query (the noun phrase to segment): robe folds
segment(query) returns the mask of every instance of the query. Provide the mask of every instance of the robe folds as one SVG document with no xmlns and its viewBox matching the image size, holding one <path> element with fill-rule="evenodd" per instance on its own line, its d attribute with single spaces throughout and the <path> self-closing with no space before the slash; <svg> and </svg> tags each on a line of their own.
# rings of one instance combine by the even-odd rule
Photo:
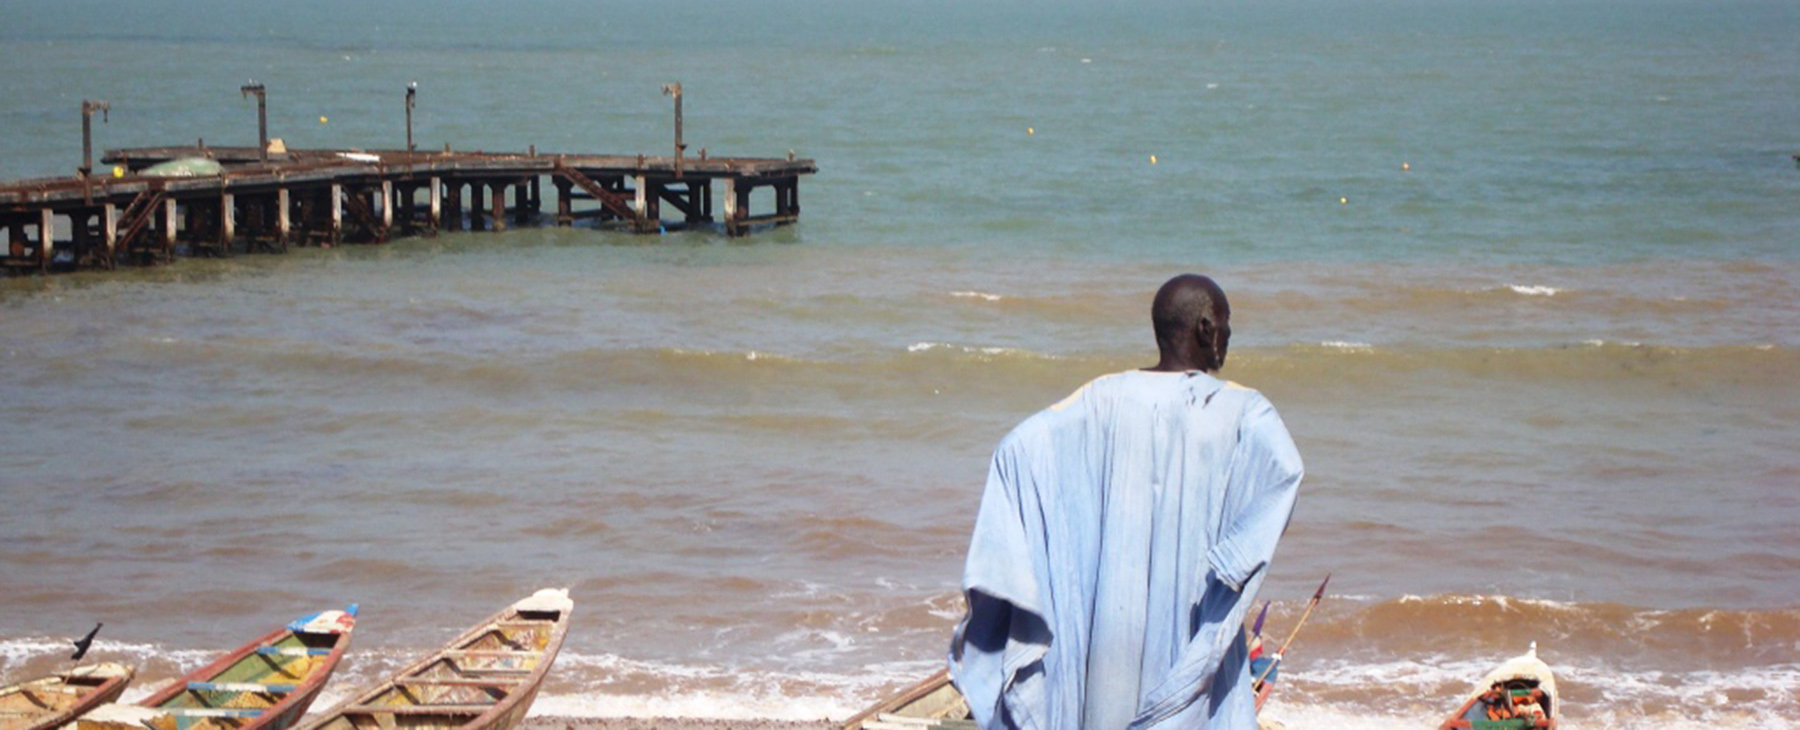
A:
<svg viewBox="0 0 1800 730">
<path fill-rule="evenodd" d="M 1294 508 L 1304 466 L 1280 416 L 1261 393 L 1199 372 L 1128 371 L 1097 378 L 1060 403 L 1027 419 L 1002 440 L 993 457 L 962 579 L 969 610 L 955 630 L 949 658 L 951 673 L 982 727 L 1046 730 L 1176 728 L 1255 729 L 1256 725 L 1242 624 Z"/>
</svg>

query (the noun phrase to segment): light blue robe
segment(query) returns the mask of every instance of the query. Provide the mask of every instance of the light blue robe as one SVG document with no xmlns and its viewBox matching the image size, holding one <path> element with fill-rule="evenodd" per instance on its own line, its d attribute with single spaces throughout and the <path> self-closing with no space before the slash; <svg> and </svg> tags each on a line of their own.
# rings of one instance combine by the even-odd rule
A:
<svg viewBox="0 0 1800 730">
<path fill-rule="evenodd" d="M 1243 621 L 1291 515 L 1303 472 L 1302 461 L 1278 413 L 1260 393 L 1199 372 L 1171 373 L 1132 371 L 1097 378 L 1061 403 L 1024 421 L 996 448 L 962 579 L 970 610 L 956 629 L 950 653 L 951 673 L 983 728 L 1081 729 L 1170 728 L 1254 729 L 1256 725 L 1243 636 Z"/>
</svg>

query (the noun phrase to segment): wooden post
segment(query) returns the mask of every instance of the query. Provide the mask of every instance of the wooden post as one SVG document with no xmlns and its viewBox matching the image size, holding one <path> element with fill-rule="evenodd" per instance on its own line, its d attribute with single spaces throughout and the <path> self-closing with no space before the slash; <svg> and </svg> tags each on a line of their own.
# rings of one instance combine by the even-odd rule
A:
<svg viewBox="0 0 1800 730">
<path fill-rule="evenodd" d="M 502 232 L 506 230 L 506 185 L 502 182 L 490 186 L 491 190 L 492 219 L 491 223 L 493 232 Z"/>
<path fill-rule="evenodd" d="M 562 227 L 569 227 L 573 225 L 572 194 L 573 183 L 559 176 L 551 179 L 557 190 L 557 226 Z"/>
<path fill-rule="evenodd" d="M 341 243 L 343 231 L 342 185 L 338 183 L 330 184 L 329 197 L 330 227 L 330 241 L 333 245 Z"/>
<path fill-rule="evenodd" d="M 39 243 L 40 269 L 47 272 L 55 252 L 54 233 L 54 211 L 48 208 L 44 208 L 40 210 L 39 233 Z"/>
<path fill-rule="evenodd" d="M 441 177 L 431 177 L 429 181 L 429 215 L 428 222 L 430 230 L 435 234 L 441 224 L 442 203 L 443 201 Z"/>
<path fill-rule="evenodd" d="M 463 222 L 462 218 L 463 212 L 462 196 L 463 184 L 459 179 L 446 186 L 445 191 L 447 209 L 440 222 L 445 230 L 454 231 L 462 230 Z"/>
<path fill-rule="evenodd" d="M 725 222 L 728 235 L 733 236 L 737 235 L 736 227 L 740 220 L 741 216 L 738 197 L 736 191 L 736 179 L 731 177 L 722 178 L 723 185 L 721 195 L 723 201 Z"/>
<path fill-rule="evenodd" d="M 633 177 L 635 189 L 635 195 L 632 207 L 640 216 L 647 216 L 647 194 L 648 186 L 646 176 L 640 174 Z"/>
<path fill-rule="evenodd" d="M 177 227 L 177 200 L 168 197 L 164 202 L 163 238 L 165 246 L 172 247 L 176 241 Z"/>
<path fill-rule="evenodd" d="M 277 240 L 281 247 L 285 248 L 290 239 L 291 233 L 290 206 L 290 198 L 288 188 L 278 188 L 276 196 L 277 216 Z"/>
<path fill-rule="evenodd" d="M 468 204 L 468 230 L 473 231 L 482 231 L 486 229 L 486 186 L 479 180 L 470 181 L 470 194 Z"/>
<path fill-rule="evenodd" d="M 384 179 L 381 186 L 381 201 L 383 226 L 391 229 L 394 219 L 394 199 L 392 181 Z"/>
<path fill-rule="evenodd" d="M 118 233 L 117 210 L 115 205 L 107 202 L 103 207 L 102 219 L 103 231 L 103 237 L 107 252 L 109 261 L 116 252 L 116 248 Z"/>
<path fill-rule="evenodd" d="M 236 231 L 235 196 L 230 193 L 222 193 L 220 207 L 220 237 L 219 241 L 223 248 L 229 249 L 235 237 Z"/>
</svg>

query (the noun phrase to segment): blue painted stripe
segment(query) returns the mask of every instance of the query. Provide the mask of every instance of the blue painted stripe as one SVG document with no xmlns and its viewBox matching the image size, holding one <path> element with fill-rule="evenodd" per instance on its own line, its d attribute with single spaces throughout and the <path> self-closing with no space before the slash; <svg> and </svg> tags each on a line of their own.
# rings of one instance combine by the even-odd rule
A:
<svg viewBox="0 0 1800 730">
<path fill-rule="evenodd" d="M 196 682 L 188 682 L 187 689 L 192 690 L 208 690 L 242 692 L 290 693 L 296 690 L 299 685 L 293 684 L 273 684 L 222 682 Z"/>
<path fill-rule="evenodd" d="M 264 710 L 257 708 L 176 708 L 162 707 L 155 710 L 178 717 L 213 717 L 236 718 L 252 718 L 260 716 Z"/>
<path fill-rule="evenodd" d="M 264 655 L 307 656 L 325 656 L 331 653 L 332 649 L 326 649 L 299 647 L 262 647 L 257 649 L 256 653 Z"/>
</svg>

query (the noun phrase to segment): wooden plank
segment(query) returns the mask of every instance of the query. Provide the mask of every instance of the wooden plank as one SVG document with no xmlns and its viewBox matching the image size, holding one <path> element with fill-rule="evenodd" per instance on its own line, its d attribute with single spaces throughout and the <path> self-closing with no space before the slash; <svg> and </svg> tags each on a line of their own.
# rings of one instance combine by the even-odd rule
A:
<svg viewBox="0 0 1800 730">
<path fill-rule="evenodd" d="M 357 705 L 346 708 L 341 712 L 347 714 L 383 714 L 406 715 L 478 715 L 492 709 L 495 705 Z"/>
<path fill-rule="evenodd" d="M 401 686 L 459 686 L 509 688 L 518 686 L 522 678 L 507 679 L 499 678 L 484 679 L 463 677 L 459 678 L 447 678 L 401 678 L 393 680 L 393 684 Z"/>
</svg>

